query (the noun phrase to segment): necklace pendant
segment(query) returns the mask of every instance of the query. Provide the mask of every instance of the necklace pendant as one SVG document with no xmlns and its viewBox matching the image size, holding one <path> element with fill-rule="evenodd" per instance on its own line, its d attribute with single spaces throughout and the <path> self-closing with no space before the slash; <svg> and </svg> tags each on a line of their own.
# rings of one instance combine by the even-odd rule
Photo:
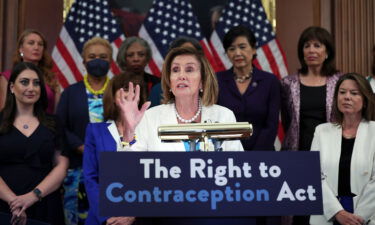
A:
<svg viewBox="0 0 375 225">
<path fill-rule="evenodd" d="M 26 124 L 24 124 L 23 127 L 24 129 L 28 129 L 30 127 Z"/>
</svg>

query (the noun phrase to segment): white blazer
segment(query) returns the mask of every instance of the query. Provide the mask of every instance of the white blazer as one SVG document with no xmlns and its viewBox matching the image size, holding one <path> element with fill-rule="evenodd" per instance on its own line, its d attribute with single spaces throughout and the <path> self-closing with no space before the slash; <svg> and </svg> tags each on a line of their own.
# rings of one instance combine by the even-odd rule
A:
<svg viewBox="0 0 375 225">
<path fill-rule="evenodd" d="M 145 112 L 145 114 L 136 129 L 137 142 L 131 146 L 131 150 L 142 151 L 185 151 L 185 147 L 183 142 L 163 143 L 158 137 L 158 127 L 161 125 L 174 125 L 178 124 L 173 104 L 163 104 L 158 106 L 151 108 Z M 201 122 L 208 121 L 226 123 L 236 122 L 236 119 L 232 111 L 222 106 L 216 105 L 206 107 L 202 106 Z M 222 147 L 224 151 L 243 151 L 242 143 L 238 140 L 233 141 L 223 141 Z M 213 150 L 213 146 L 211 143 L 208 150 Z"/>
<path fill-rule="evenodd" d="M 352 193 L 356 195 L 353 199 L 354 205 L 354 213 L 364 219 L 366 225 L 370 220 L 370 224 L 375 224 L 375 152 L 375 122 L 371 121 L 370 122 L 362 121 L 358 128 L 352 154 L 350 170 L 350 184 Z M 343 209 L 337 198 L 338 192 L 338 184 L 339 164 L 341 151 L 342 133 L 342 127 L 330 123 L 326 123 L 317 126 L 311 148 L 312 151 L 320 151 L 321 168 L 322 176 L 322 188 L 324 215 L 314 215 L 310 217 L 310 224 L 315 225 L 328 225 L 333 224 L 334 216 L 337 212 Z"/>
</svg>

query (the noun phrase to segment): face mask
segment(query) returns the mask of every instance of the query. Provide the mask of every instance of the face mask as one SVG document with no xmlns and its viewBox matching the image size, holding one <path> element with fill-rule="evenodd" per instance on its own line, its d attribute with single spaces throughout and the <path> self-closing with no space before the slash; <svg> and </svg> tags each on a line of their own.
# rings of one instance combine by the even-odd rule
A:
<svg viewBox="0 0 375 225">
<path fill-rule="evenodd" d="M 100 59 L 96 59 L 89 61 L 86 64 L 87 73 L 96 77 L 100 77 L 104 76 L 108 73 L 109 69 L 109 62 L 105 60 Z"/>
</svg>

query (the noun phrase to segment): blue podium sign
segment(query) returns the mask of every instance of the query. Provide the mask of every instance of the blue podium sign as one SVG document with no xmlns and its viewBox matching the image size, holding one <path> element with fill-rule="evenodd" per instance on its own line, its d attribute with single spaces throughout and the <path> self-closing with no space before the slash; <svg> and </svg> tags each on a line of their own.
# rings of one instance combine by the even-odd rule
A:
<svg viewBox="0 0 375 225">
<path fill-rule="evenodd" d="M 101 152 L 99 168 L 100 199 L 99 206 L 101 215 L 106 216 L 168 217 L 195 217 L 248 216 L 308 215 L 313 214 L 323 214 L 322 202 L 320 165 L 318 152 Z"/>
</svg>

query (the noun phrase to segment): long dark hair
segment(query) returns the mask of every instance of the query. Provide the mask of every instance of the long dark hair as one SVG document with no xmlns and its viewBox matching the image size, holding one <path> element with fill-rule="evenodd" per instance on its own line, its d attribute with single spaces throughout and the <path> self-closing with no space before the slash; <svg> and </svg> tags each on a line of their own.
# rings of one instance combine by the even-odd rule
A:
<svg viewBox="0 0 375 225">
<path fill-rule="evenodd" d="M 47 95 L 44 81 L 42 73 L 38 67 L 32 63 L 28 62 L 21 62 L 17 64 L 13 68 L 7 87 L 7 94 L 4 107 L 1 114 L 2 114 L 0 124 L 0 134 L 4 134 L 9 132 L 14 122 L 17 111 L 17 107 L 15 95 L 11 93 L 10 86 L 15 83 L 18 76 L 25 70 L 30 70 L 35 71 L 40 81 L 40 96 L 38 100 L 34 104 L 34 116 L 36 116 L 40 123 L 44 125 L 53 131 L 55 131 L 55 122 L 50 118 L 46 116 L 45 111 L 48 105 Z"/>
<path fill-rule="evenodd" d="M 334 62 L 335 58 L 335 48 L 333 39 L 330 33 L 325 29 L 321 27 L 313 26 L 305 29 L 302 33 L 299 39 L 298 44 L 298 56 L 301 66 L 301 68 L 297 71 L 302 74 L 307 74 L 308 68 L 304 58 L 303 50 L 305 43 L 312 40 L 316 40 L 323 44 L 326 48 L 327 54 L 327 59 L 323 63 L 321 71 L 321 74 L 327 76 L 331 76 L 338 72 L 336 69 Z"/>
</svg>

